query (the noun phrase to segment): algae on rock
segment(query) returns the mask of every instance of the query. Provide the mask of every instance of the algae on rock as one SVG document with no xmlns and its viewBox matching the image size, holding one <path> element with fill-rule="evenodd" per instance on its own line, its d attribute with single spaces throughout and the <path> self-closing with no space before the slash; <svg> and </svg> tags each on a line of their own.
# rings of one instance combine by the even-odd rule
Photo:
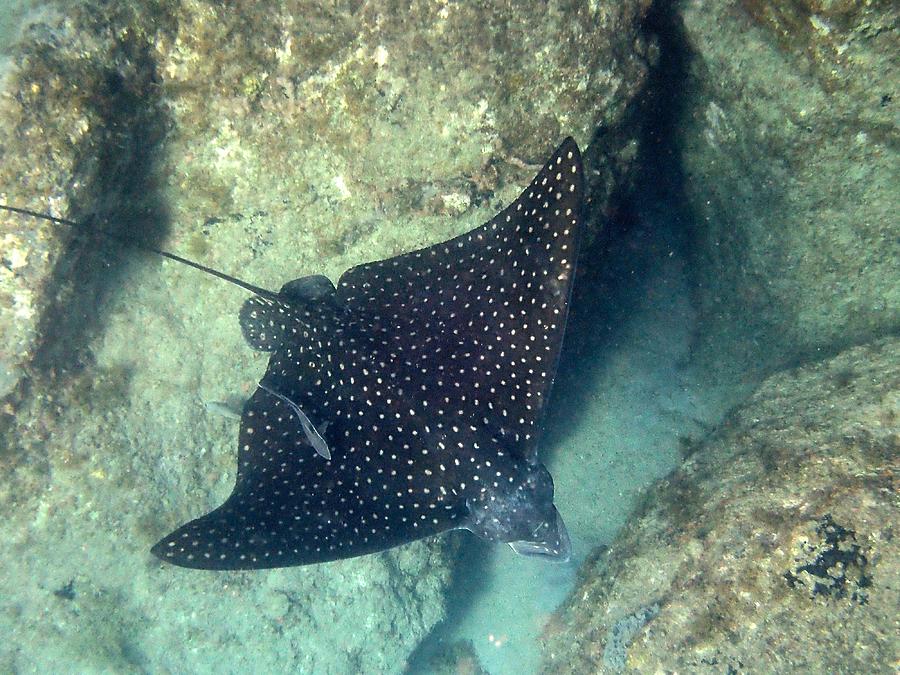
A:
<svg viewBox="0 0 900 675">
<path fill-rule="evenodd" d="M 0 202 L 61 216 L 82 217 L 93 210 L 96 216 L 105 216 L 109 204 L 134 202 L 136 195 L 134 181 L 146 177 L 154 160 L 152 152 L 165 130 L 165 114 L 161 114 L 153 70 L 148 61 L 149 37 L 138 20 L 140 15 L 122 6 L 118 19 L 132 26 L 131 30 L 109 33 L 105 15 L 81 13 L 75 21 L 48 6 L 43 12 L 29 16 L 31 27 L 23 33 L 23 43 L 10 49 L 0 102 Z M 81 345 L 97 326 L 95 295 L 104 295 L 110 274 L 104 259 L 82 239 L 72 244 L 73 230 L 3 211 L 0 220 L 0 399 L 12 393 L 42 347 L 50 342 Z"/>
</svg>

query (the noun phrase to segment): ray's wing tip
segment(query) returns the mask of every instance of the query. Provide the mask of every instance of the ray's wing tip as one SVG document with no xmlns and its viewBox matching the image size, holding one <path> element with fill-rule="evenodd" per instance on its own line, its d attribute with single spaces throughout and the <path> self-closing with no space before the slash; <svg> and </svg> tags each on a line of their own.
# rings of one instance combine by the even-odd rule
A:
<svg viewBox="0 0 900 675">
<path fill-rule="evenodd" d="M 562 163 L 572 167 L 572 171 L 576 174 L 576 179 L 575 184 L 579 200 L 584 191 L 584 178 L 583 161 L 580 149 L 575 139 L 571 136 L 567 136 L 557 147 L 548 160 L 542 173 L 552 171 L 553 167 Z"/>
<path fill-rule="evenodd" d="M 162 539 L 151 547 L 150 553 L 161 561 L 168 564 L 187 569 L 208 570 L 218 570 L 233 569 L 230 567 L 214 564 L 218 561 L 194 556 L 186 553 L 183 549 L 179 550 L 174 544 L 174 533 Z"/>
<path fill-rule="evenodd" d="M 162 561 L 175 564 L 179 564 L 174 560 L 174 556 L 172 550 L 174 548 L 171 544 L 172 540 L 172 535 L 170 534 L 156 542 L 149 550 L 150 554 Z"/>
<path fill-rule="evenodd" d="M 565 199 L 575 204 L 576 218 L 583 216 L 582 210 L 585 193 L 585 180 L 582 155 L 577 143 L 572 136 L 567 136 L 559 145 L 551 155 L 542 169 L 533 180 L 532 184 L 536 185 L 546 180 L 555 173 L 560 165 L 564 165 L 566 174 L 571 171 L 570 183 L 571 187 L 571 193 L 567 193 Z M 561 177 L 557 173 L 557 178 Z"/>
<path fill-rule="evenodd" d="M 567 136 L 558 147 L 551 158 L 548 162 L 548 166 L 552 166 L 559 159 L 569 162 L 573 165 L 573 171 L 576 175 L 575 186 L 577 201 L 581 202 L 585 192 L 585 181 L 582 155 L 579 147 L 573 136 Z"/>
<path fill-rule="evenodd" d="M 566 155 L 571 151 L 573 154 L 572 159 L 577 159 L 580 164 L 581 153 L 580 148 L 575 139 L 571 136 L 566 136 L 556 149 L 554 155 Z"/>
<path fill-rule="evenodd" d="M 217 569 L 209 564 L 209 560 L 189 554 L 185 549 L 178 546 L 177 543 L 179 536 L 182 532 L 183 528 L 179 528 L 165 536 L 154 544 L 150 549 L 150 553 L 161 561 L 179 567 L 193 569 Z"/>
</svg>

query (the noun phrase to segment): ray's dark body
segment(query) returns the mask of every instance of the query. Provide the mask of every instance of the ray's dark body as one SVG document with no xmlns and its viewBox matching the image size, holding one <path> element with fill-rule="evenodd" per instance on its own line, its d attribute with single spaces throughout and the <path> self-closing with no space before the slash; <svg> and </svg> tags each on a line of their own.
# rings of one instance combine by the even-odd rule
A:
<svg viewBox="0 0 900 675">
<path fill-rule="evenodd" d="M 347 270 L 335 289 L 325 277 L 309 277 L 287 284 L 276 297 L 252 297 L 241 310 L 241 324 L 249 345 L 272 354 L 260 387 L 244 406 L 239 434 L 237 479 L 232 495 L 220 508 L 177 529 L 152 548 L 161 559 L 182 566 L 206 569 L 252 569 L 316 563 L 374 552 L 461 526 L 491 540 L 510 543 L 519 553 L 564 558 L 570 553 L 566 530 L 553 504 L 553 480 L 536 456 L 541 424 L 562 343 L 578 245 L 583 187 L 580 155 L 574 140 L 566 139 L 518 200 L 481 227 L 442 244 Z M 316 426 L 330 451 L 330 460 L 314 447 L 295 410 Z"/>
</svg>

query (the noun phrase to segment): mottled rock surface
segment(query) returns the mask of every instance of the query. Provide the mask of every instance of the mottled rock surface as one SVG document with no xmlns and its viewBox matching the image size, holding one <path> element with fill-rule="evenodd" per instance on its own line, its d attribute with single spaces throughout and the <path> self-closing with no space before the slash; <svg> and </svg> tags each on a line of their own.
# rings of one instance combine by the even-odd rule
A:
<svg viewBox="0 0 900 675">
<path fill-rule="evenodd" d="M 896 609 L 900 604 L 900 545 L 897 534 L 900 512 L 895 481 L 900 464 L 900 340 L 885 340 L 843 352 L 831 360 L 771 376 L 713 437 L 697 447 L 679 470 L 652 490 L 616 542 L 582 570 L 583 579 L 563 609 L 546 627 L 545 672 L 844 672 L 893 673 L 900 650 Z"/>
<path fill-rule="evenodd" d="M 900 224 L 897 217 L 900 146 L 900 68 L 896 67 L 900 38 L 900 11 L 896 2 L 820 2 L 816 0 L 690 0 L 680 3 L 687 76 L 681 96 L 685 112 L 676 129 L 676 143 L 683 158 L 684 186 L 696 222 L 693 246 L 700 304 L 707 317 L 718 321 L 718 329 L 707 334 L 713 354 L 726 336 L 743 336 L 747 352 L 763 352 L 783 363 L 793 358 L 814 356 L 872 339 L 900 327 L 900 288 L 895 267 L 900 256 Z"/>
<path fill-rule="evenodd" d="M 595 199 L 601 206 L 634 162 L 634 124 L 625 109 L 644 81 L 646 47 L 636 34 L 646 0 L 604 6 L 567 2 L 484 6 L 465 2 L 220 3 L 200 0 L 76 3 L 33 17 L 24 45 L 13 51 L 0 100 L 0 200 L 77 219 L 95 213 L 94 222 L 120 235 L 135 236 L 272 289 L 298 276 L 321 273 L 336 279 L 346 268 L 450 238 L 487 220 L 532 177 L 533 167 L 568 133 L 585 145 L 600 122 L 607 128 L 593 150 L 607 159 L 592 175 Z M 6 543 L 0 555 L 0 632 L 11 637 L 0 646 L 1 671 L 400 672 L 414 647 L 442 617 L 451 557 L 446 538 L 335 565 L 243 574 L 211 574 L 164 567 L 147 553 L 156 538 L 223 501 L 234 481 L 236 421 L 214 414 L 247 397 L 264 369 L 265 357 L 244 346 L 236 316 L 245 293 L 192 271 L 71 230 L 4 214 L 0 222 L 0 396 L 8 396 L 0 416 L 0 535 Z"/>
<path fill-rule="evenodd" d="M 151 39 L 133 11 L 122 8 L 114 19 L 97 12 L 75 11 L 71 19 L 50 6 L 28 14 L 23 44 L 12 48 L 0 63 L 0 201 L 61 216 L 80 217 L 104 203 L 129 199 L 126 177 L 146 172 L 148 152 L 164 132 L 157 106 L 159 98 L 147 60 L 147 48 Z M 98 279 L 92 268 L 98 263 L 89 246 L 70 247 L 73 231 L 4 212 L 0 214 L 0 399 L 14 390 L 51 329 L 41 325 L 56 318 L 58 308 L 70 314 L 54 339 L 59 341 L 90 330 L 96 324 L 77 300 L 72 307 L 73 289 L 63 280 L 77 278 L 78 292 L 89 297 L 98 292 Z"/>
<path fill-rule="evenodd" d="M 158 0 L 149 4 L 120 1 L 98 5 L 83 1 L 30 16 L 24 46 L 13 50 L 0 101 L 0 199 L 74 218 L 97 212 L 111 229 L 161 240 L 208 263 L 240 268 L 273 285 L 314 266 L 336 277 L 349 264 L 425 245 L 471 228 L 529 179 L 532 168 L 567 134 L 585 145 L 601 122 L 606 130 L 594 151 L 606 159 L 594 177 L 596 198 L 601 205 L 634 163 L 636 126 L 625 109 L 645 80 L 647 48 L 638 36 L 638 24 L 649 0 L 595 6 L 569 2 L 504 6 L 454 2 L 285 2 L 274 8 L 254 2 L 217 3 L 206 0 Z M 74 264 L 89 298 L 97 294 L 84 280 L 84 246 L 69 246 L 70 234 L 56 227 L 3 214 L 0 224 L 4 255 L 0 279 L 0 397 L 11 392 L 51 331 L 40 328 Z M 90 315 L 77 298 L 67 311 L 80 317 L 71 342 L 84 342 L 81 314 Z"/>
</svg>

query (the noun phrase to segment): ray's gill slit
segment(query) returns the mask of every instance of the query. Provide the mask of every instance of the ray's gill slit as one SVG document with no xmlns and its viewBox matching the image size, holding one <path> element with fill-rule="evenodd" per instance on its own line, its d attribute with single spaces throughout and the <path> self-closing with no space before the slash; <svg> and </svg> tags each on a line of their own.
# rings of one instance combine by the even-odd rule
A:
<svg viewBox="0 0 900 675">
<path fill-rule="evenodd" d="M 567 137 L 517 199 L 485 224 L 454 239 L 385 260 L 358 265 L 344 272 L 336 286 L 323 276 L 308 276 L 286 283 L 277 293 L 133 239 L 99 230 L 106 236 L 200 270 L 252 292 L 238 314 L 244 339 L 255 350 L 271 353 L 267 369 L 241 414 L 236 485 L 221 507 L 178 528 L 155 544 L 151 551 L 162 560 L 183 567 L 214 570 L 271 568 L 324 562 L 372 553 L 453 529 L 467 529 L 490 541 L 506 543 L 519 554 L 564 561 L 572 554 L 569 536 L 553 501 L 553 479 L 537 456 L 542 424 L 561 349 L 582 226 L 584 179 L 580 152 L 574 140 Z M 12 206 L 0 206 L 3 210 L 82 228 L 78 222 Z"/>
</svg>

